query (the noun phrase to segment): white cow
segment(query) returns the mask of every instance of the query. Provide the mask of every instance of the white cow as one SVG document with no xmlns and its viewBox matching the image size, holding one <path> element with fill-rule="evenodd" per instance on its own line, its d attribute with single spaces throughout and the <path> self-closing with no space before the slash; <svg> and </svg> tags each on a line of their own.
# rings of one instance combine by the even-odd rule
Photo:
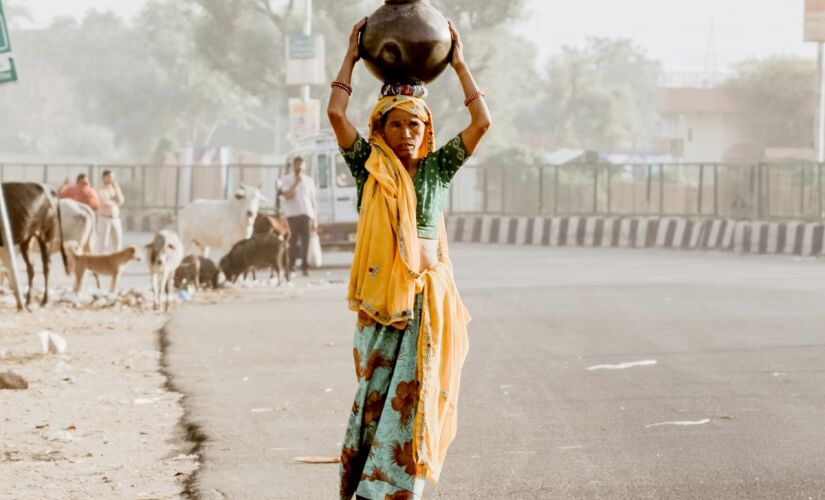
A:
<svg viewBox="0 0 825 500">
<path fill-rule="evenodd" d="M 220 248 L 226 252 L 237 242 L 251 237 L 253 230 L 253 225 L 262 201 L 269 201 L 260 192 L 259 188 L 242 185 L 232 198 L 228 200 L 196 200 L 183 208 L 179 214 L 178 226 L 181 239 L 188 254 L 194 254 L 194 244 L 201 248 L 203 257 L 208 256 L 209 247 Z"/>
<path fill-rule="evenodd" d="M 61 231 L 63 243 L 76 242 L 79 250 L 83 253 L 88 254 L 93 252 L 96 238 L 95 231 L 95 214 L 89 206 L 70 199 L 59 199 L 61 230 L 55 231 L 52 240 L 49 244 L 49 254 L 52 255 L 60 251 L 61 239 Z M 39 253 L 39 249 L 33 240 L 30 244 L 29 251 Z"/>
<path fill-rule="evenodd" d="M 60 199 L 60 216 L 64 242 L 74 241 L 78 243 L 78 247 L 86 253 L 90 253 L 94 251 L 95 239 L 95 214 L 89 206 L 70 199 Z M 60 243 L 59 239 L 55 238 L 51 245 L 50 252 L 54 253 L 58 252 Z"/>
</svg>

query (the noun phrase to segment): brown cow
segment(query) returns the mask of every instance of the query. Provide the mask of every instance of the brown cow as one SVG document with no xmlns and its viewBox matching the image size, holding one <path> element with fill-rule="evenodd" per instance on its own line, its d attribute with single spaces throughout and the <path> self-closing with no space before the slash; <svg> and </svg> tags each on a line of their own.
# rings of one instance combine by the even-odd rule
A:
<svg viewBox="0 0 825 500">
<path fill-rule="evenodd" d="M 62 225 L 60 219 L 60 207 L 56 192 L 38 183 L 25 183 L 9 182 L 2 185 L 10 221 L 13 245 L 18 245 L 26 267 L 28 283 L 25 305 L 27 310 L 31 302 L 34 274 L 34 270 L 29 254 L 30 243 L 36 239 L 41 255 L 45 289 L 41 305 L 45 306 L 48 302 L 49 260 L 48 246 L 57 235 L 59 239 L 60 251 L 64 266 L 68 275 L 68 264 L 63 242 Z M 23 304 L 17 303 L 18 310 L 23 310 Z M 8 260 L 8 252 L 3 252 L 4 259 Z M 4 242 L 0 242 L 0 247 L 4 246 Z"/>
</svg>

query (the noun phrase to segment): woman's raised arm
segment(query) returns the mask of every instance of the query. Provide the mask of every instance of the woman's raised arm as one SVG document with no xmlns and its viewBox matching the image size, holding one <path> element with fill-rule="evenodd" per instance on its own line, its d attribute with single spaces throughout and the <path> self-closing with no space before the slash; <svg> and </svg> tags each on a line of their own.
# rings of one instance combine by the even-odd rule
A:
<svg viewBox="0 0 825 500">
<path fill-rule="evenodd" d="M 366 17 L 353 27 L 349 42 L 349 46 L 340 70 L 336 79 L 333 83 L 327 111 L 328 117 L 337 139 L 338 145 L 343 148 L 348 148 L 352 146 L 358 135 L 357 129 L 349 120 L 346 114 L 352 90 L 351 84 L 353 68 L 359 59 L 358 50 L 358 40 L 360 32 L 366 24 Z"/>
<path fill-rule="evenodd" d="M 454 24 L 450 20 L 449 25 L 453 40 L 453 52 L 450 64 L 456 72 L 462 87 L 471 117 L 471 124 L 460 134 L 468 153 L 472 154 L 491 125 L 491 116 L 483 95 L 476 83 L 464 59 L 463 52 L 463 46 L 458 32 Z"/>
</svg>

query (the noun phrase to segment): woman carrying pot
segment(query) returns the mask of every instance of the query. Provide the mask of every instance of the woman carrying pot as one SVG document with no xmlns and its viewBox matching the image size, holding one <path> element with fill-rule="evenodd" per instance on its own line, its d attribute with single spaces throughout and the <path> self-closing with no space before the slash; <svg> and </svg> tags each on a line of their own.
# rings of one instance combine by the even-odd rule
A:
<svg viewBox="0 0 825 500">
<path fill-rule="evenodd" d="M 471 124 L 447 144 L 436 150 L 431 112 L 424 101 L 424 85 L 385 84 L 370 118 L 369 139 L 363 139 L 346 116 L 352 71 L 359 58 L 359 34 L 367 20 L 355 24 L 341 70 L 333 84 L 327 113 L 346 161 L 356 181 L 360 216 L 348 295 L 349 307 L 358 314 L 353 351 L 358 387 L 341 455 L 341 499 L 419 499 L 426 479 L 434 483 L 438 479 L 446 451 L 455 434 L 460 372 L 468 347 L 466 326 L 470 319 L 454 285 L 442 212 L 451 179 L 474 151 L 491 125 L 491 115 L 464 59 L 460 37 L 453 24 L 449 23 L 453 46 L 450 63 L 463 87 Z"/>
</svg>

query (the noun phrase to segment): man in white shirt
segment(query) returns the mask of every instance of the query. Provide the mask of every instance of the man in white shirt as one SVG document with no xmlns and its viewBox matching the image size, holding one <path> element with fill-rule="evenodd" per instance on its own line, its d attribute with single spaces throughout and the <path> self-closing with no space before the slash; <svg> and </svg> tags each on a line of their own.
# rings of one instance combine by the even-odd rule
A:
<svg viewBox="0 0 825 500">
<path fill-rule="evenodd" d="M 305 163 L 303 157 L 296 157 L 293 161 L 293 168 L 291 172 L 283 177 L 280 193 L 284 197 L 283 210 L 289 224 L 291 236 L 290 249 L 290 268 L 294 267 L 296 260 L 300 257 L 303 276 L 308 276 L 308 262 L 307 258 L 310 234 L 317 230 L 316 190 L 314 180 L 304 173 Z"/>
<path fill-rule="evenodd" d="M 97 229 L 99 240 L 98 252 L 103 253 L 119 251 L 122 246 L 122 226 L 120 216 L 120 208 L 124 202 L 124 197 L 113 173 L 109 170 L 105 170 L 102 175 L 102 186 L 98 189 L 99 205 L 97 211 Z"/>
</svg>

